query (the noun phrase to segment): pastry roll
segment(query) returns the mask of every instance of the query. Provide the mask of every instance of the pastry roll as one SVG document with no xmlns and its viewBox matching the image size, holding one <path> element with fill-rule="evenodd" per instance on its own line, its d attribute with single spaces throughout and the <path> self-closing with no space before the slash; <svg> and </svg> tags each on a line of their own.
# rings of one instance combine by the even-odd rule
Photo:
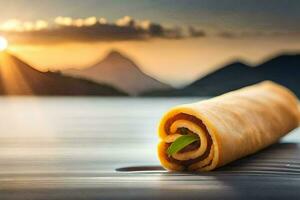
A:
<svg viewBox="0 0 300 200">
<path fill-rule="evenodd" d="M 298 99 L 290 90 L 278 84 L 268 81 L 243 88 L 211 99 L 189 104 L 180 105 L 173 108 L 166 113 L 160 121 L 159 130 L 160 141 L 158 145 L 158 156 L 163 167 L 172 171 L 209 171 L 222 166 L 233 161 L 256 152 L 276 142 L 282 137 L 298 126 L 299 122 L 299 118 Z M 172 155 L 168 154 L 168 149 L 172 143 L 180 137 L 187 134 L 196 136 L 198 139 Z"/>
</svg>

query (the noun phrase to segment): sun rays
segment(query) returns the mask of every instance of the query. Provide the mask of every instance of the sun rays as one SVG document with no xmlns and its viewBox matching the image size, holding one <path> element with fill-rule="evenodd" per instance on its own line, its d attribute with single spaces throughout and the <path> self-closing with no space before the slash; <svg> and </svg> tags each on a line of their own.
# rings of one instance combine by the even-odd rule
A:
<svg viewBox="0 0 300 200">
<path fill-rule="evenodd" d="M 26 76 L 25 77 L 26 71 L 26 70 L 22 65 L 20 68 L 20 64 L 18 59 L 11 55 L 6 51 L 2 51 L 1 53 L 0 51 L 0 89 L 2 89 L 4 93 L 4 94 L 13 95 L 19 94 L 28 95 L 33 94 L 33 90 L 30 86 L 30 82 Z"/>
</svg>

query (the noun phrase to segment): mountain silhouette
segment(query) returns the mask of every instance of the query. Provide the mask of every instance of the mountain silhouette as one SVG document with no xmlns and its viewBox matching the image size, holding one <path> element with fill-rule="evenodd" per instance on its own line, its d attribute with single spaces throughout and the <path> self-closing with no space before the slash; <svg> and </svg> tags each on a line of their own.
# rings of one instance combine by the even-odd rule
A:
<svg viewBox="0 0 300 200">
<path fill-rule="evenodd" d="M 291 89 L 296 95 L 300 97 L 300 54 L 287 54 L 275 57 L 257 66 L 250 66 L 245 64 L 241 62 L 235 62 L 231 64 L 225 66 L 199 79 L 187 86 L 181 89 L 177 89 L 161 91 L 155 91 L 144 94 L 146 96 L 214 96 L 237 89 L 253 84 L 266 80 L 271 80 L 278 83 L 283 85 Z"/>
<path fill-rule="evenodd" d="M 87 68 L 81 69 L 70 69 L 63 71 L 64 74 L 71 75 L 75 77 L 80 77 L 88 79 L 100 83 L 105 83 L 113 86 L 134 96 L 146 91 L 155 90 L 159 90 L 170 89 L 171 87 L 151 77 L 146 74 L 130 59 L 117 51 L 111 51 L 104 59 L 98 62 L 92 66 Z"/>
<path fill-rule="evenodd" d="M 52 72 L 42 72 L 35 69 L 17 57 L 13 55 L 8 52 L 0 52 L 0 94 L 3 95 L 95 95 L 112 96 L 116 96 L 125 95 L 125 94 L 110 86 L 102 85 L 89 81 L 65 76 L 58 73 Z"/>
</svg>

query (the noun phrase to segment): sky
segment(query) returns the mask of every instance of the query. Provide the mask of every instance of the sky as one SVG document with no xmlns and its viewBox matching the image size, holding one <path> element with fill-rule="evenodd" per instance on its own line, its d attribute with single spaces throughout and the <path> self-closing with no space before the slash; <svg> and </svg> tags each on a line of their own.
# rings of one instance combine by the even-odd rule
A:
<svg viewBox="0 0 300 200">
<path fill-rule="evenodd" d="M 176 86 L 186 84 L 203 75 L 234 60 L 240 60 L 252 64 L 256 64 L 270 57 L 283 52 L 300 52 L 300 1 L 282 0 L 226 0 L 222 1 L 214 0 L 187 0 L 183 1 L 167 0 L 54 0 L 12 0 L 8 1 L 0 0 L 1 11 L 0 16 L 0 35 L 4 35 L 10 42 L 9 50 L 37 68 L 43 70 L 62 70 L 68 68 L 80 68 L 89 66 L 102 58 L 112 49 L 118 50 L 134 60 L 145 72 L 163 81 Z"/>
<path fill-rule="evenodd" d="M 1 0 L 0 3 L 2 8 L 0 19 L 1 21 L 13 18 L 26 20 L 47 19 L 52 19 L 58 16 L 83 17 L 96 16 L 102 16 L 113 21 L 124 16 L 129 15 L 134 18 L 147 19 L 158 22 L 175 25 L 195 25 L 207 28 L 218 29 L 245 29 L 275 31 L 281 31 L 285 29 L 300 31 L 300 26 L 299 24 L 300 16 L 299 12 L 300 8 L 300 2 L 297 0 L 226 0 L 222 1 L 216 0 L 187 0 L 183 1 L 167 0 L 73 0 L 13 0 L 8 1 Z"/>
</svg>

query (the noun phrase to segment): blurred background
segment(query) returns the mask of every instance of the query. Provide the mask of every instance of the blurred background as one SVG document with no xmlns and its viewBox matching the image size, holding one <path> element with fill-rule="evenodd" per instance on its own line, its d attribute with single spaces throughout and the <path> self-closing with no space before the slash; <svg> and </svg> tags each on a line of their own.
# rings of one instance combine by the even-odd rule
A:
<svg viewBox="0 0 300 200">
<path fill-rule="evenodd" d="M 49 190 L 49 195 L 83 195 L 81 188 L 94 188 L 98 196 L 103 194 L 99 188 L 103 188 L 104 194 L 122 194 L 114 191 L 124 191 L 126 195 L 130 193 L 130 188 L 135 188 L 133 194 L 143 188 L 150 188 L 148 194 L 152 195 L 156 186 L 156 195 L 161 193 L 160 187 L 165 186 L 170 189 L 168 194 L 174 194 L 174 184 L 188 193 L 186 182 L 176 181 L 164 171 L 129 175 L 116 172 L 116 168 L 132 166 L 151 166 L 147 169 L 160 169 L 156 153 L 158 139 L 157 134 L 157 125 L 164 112 L 176 105 L 195 102 L 236 89 L 265 80 L 272 80 L 288 87 L 300 97 L 300 0 L 187 0 L 183 1 L 165 0 L 0 0 L 0 161 L 0 193 L 12 189 L 14 197 L 19 194 L 20 199 L 41 199 L 31 191 L 39 192 Z M 286 142 L 300 142 L 297 130 L 284 138 Z M 209 189 L 195 181 L 192 190 L 197 192 Z M 290 166 L 291 172 L 296 172 L 295 164 L 283 161 L 279 166 Z M 222 180 L 214 179 L 217 183 L 212 185 L 223 185 Z M 268 170 L 264 164 L 256 170 Z M 60 189 L 61 193 L 52 192 L 54 187 Z M 73 193 L 62 188 L 75 188 Z"/>
<path fill-rule="evenodd" d="M 235 0 L 220 1 L 214 0 L 191 0 L 183 1 L 161 0 L 118 0 L 114 1 L 104 0 L 55 0 L 51 1 L 41 0 L 14 0 L 8 1 L 0 0 L 2 10 L 0 14 L 0 94 L 5 95 L 72 95 L 83 96 L 87 95 L 112 96 L 213 96 L 267 79 L 281 83 L 300 95 L 300 20 L 299 1 Z"/>
</svg>

